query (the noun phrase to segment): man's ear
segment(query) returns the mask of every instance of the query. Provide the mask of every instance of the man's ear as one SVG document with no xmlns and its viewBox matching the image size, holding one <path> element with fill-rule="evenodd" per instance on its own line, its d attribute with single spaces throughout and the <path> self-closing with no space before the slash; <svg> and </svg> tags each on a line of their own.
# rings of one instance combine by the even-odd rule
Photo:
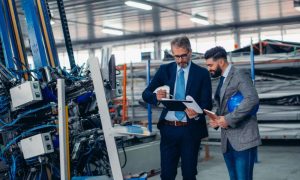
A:
<svg viewBox="0 0 300 180">
<path fill-rule="evenodd" d="M 222 57 L 219 61 L 221 67 L 223 67 L 225 63 L 224 59 Z"/>
</svg>

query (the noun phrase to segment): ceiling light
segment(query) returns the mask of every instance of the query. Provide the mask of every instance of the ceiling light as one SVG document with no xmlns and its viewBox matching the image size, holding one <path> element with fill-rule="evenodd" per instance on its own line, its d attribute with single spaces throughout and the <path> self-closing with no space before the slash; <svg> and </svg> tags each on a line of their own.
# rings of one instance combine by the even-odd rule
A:
<svg viewBox="0 0 300 180">
<path fill-rule="evenodd" d="M 103 29 L 102 30 L 103 34 L 104 33 L 116 35 L 123 35 L 124 34 L 123 31 L 114 29 L 105 28 Z"/>
<path fill-rule="evenodd" d="M 196 23 L 202 24 L 205 25 L 209 25 L 209 23 L 208 18 L 197 14 L 193 15 L 190 19 L 192 21 Z"/>
<path fill-rule="evenodd" d="M 294 8 L 299 11 L 300 11 L 300 0 L 294 0 Z"/>
<path fill-rule="evenodd" d="M 129 6 L 142 9 L 145 10 L 151 10 L 152 8 L 152 6 L 138 2 L 132 1 L 127 1 L 124 3 L 128 6 Z"/>
</svg>

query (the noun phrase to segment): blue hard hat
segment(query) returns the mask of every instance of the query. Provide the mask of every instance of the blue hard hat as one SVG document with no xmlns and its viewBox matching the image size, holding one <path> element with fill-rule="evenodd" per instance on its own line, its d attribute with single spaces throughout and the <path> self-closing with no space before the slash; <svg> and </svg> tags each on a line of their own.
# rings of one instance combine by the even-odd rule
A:
<svg viewBox="0 0 300 180">
<path fill-rule="evenodd" d="M 232 112 L 239 106 L 243 99 L 244 98 L 242 94 L 239 91 L 237 92 L 233 95 L 231 97 L 227 102 L 228 111 L 231 113 Z M 255 115 L 257 112 L 259 108 L 259 104 L 257 104 L 250 113 L 250 115 Z"/>
</svg>

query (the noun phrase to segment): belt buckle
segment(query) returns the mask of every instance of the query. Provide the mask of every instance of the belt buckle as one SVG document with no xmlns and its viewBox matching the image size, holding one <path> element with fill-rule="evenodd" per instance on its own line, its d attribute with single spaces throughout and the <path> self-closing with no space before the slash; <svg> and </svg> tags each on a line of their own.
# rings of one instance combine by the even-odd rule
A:
<svg viewBox="0 0 300 180">
<path fill-rule="evenodd" d="M 176 127 L 177 125 L 177 121 L 175 119 L 174 123 L 175 121 L 174 125 L 175 124 Z"/>
</svg>

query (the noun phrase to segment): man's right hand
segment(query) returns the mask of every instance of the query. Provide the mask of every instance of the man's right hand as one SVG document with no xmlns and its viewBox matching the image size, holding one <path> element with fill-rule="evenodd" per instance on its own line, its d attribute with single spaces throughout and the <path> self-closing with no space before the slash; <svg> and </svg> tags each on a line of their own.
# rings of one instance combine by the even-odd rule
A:
<svg viewBox="0 0 300 180">
<path fill-rule="evenodd" d="M 209 121 L 209 125 L 213 128 L 218 128 L 219 127 L 218 122 L 215 118 L 215 120 L 210 119 Z"/>
<path fill-rule="evenodd" d="M 167 94 L 166 90 L 161 89 L 159 90 L 158 90 L 156 94 L 157 100 L 161 100 L 162 98 L 166 98 L 166 94 Z"/>
</svg>

